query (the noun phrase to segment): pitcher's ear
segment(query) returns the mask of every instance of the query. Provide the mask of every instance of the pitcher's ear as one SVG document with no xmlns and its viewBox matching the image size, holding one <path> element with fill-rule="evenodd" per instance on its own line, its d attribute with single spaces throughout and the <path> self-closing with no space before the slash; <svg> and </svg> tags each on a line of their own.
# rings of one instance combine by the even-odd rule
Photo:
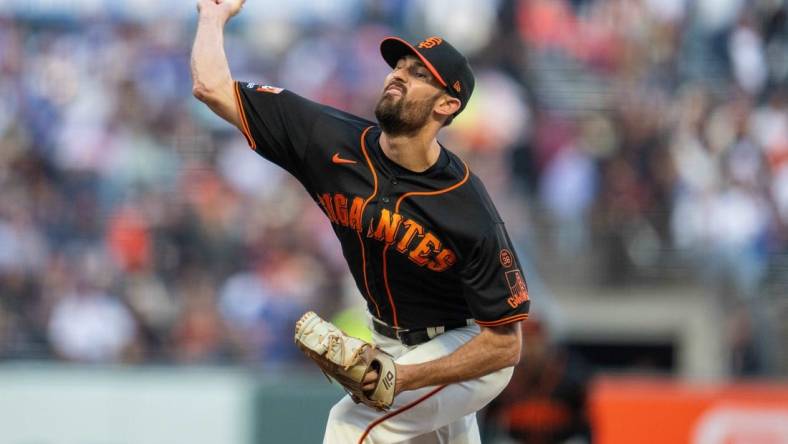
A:
<svg viewBox="0 0 788 444">
<path fill-rule="evenodd" d="M 447 94 L 444 94 L 437 100 L 434 109 L 438 114 L 447 116 L 448 117 L 453 115 L 460 109 L 461 105 L 461 101 L 458 99 Z"/>
</svg>

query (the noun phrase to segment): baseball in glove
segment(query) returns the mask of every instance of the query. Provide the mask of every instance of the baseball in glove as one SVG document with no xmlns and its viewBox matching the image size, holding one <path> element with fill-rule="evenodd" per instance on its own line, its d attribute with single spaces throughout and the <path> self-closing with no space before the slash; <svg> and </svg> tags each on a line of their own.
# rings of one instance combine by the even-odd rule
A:
<svg viewBox="0 0 788 444">
<path fill-rule="evenodd" d="M 339 328 L 321 318 L 310 310 L 295 323 L 295 342 L 300 349 L 317 364 L 326 376 L 335 380 L 340 384 L 356 403 L 361 403 L 381 411 L 389 410 L 394 398 L 396 378 L 396 369 L 393 358 L 375 346 L 360 339 L 346 335 Z M 371 370 L 376 370 L 379 376 L 374 389 L 367 391 L 363 391 L 364 377 Z"/>
</svg>

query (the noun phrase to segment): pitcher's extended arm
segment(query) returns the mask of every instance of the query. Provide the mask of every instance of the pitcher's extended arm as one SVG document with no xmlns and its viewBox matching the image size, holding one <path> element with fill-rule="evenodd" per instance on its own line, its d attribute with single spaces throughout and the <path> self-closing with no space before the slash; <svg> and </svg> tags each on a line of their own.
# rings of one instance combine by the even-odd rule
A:
<svg viewBox="0 0 788 444">
<path fill-rule="evenodd" d="M 206 104 L 214 112 L 221 117 L 239 128 L 241 124 L 239 114 L 234 97 L 234 84 L 224 50 L 223 43 L 223 32 L 224 26 L 229 19 L 238 13 L 244 2 L 243 0 L 199 0 L 197 5 L 199 13 L 198 25 L 191 56 L 191 71 L 193 83 L 193 93 L 196 98 Z"/>
</svg>

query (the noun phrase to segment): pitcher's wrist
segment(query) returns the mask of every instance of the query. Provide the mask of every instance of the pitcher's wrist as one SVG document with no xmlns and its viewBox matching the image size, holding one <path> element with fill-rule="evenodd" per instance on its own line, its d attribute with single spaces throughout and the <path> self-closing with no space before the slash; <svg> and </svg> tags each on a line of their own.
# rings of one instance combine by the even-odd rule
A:
<svg viewBox="0 0 788 444">
<path fill-rule="evenodd" d="M 198 19 L 201 24 L 207 24 L 222 27 L 226 24 L 230 17 L 230 15 L 220 8 L 203 8 L 199 13 L 199 19 Z"/>
</svg>

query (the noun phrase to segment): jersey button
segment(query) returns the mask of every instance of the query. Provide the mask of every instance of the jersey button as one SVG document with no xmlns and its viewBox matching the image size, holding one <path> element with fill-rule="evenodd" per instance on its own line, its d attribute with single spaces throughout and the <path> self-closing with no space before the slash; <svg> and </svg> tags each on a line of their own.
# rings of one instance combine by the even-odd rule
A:
<svg viewBox="0 0 788 444">
<path fill-rule="evenodd" d="M 395 179 L 392 179 L 391 182 L 392 185 L 397 185 L 398 183 L 399 182 Z"/>
<path fill-rule="evenodd" d="M 388 197 L 382 197 L 382 202 L 387 203 L 391 202 L 390 201 L 390 198 Z"/>
</svg>

